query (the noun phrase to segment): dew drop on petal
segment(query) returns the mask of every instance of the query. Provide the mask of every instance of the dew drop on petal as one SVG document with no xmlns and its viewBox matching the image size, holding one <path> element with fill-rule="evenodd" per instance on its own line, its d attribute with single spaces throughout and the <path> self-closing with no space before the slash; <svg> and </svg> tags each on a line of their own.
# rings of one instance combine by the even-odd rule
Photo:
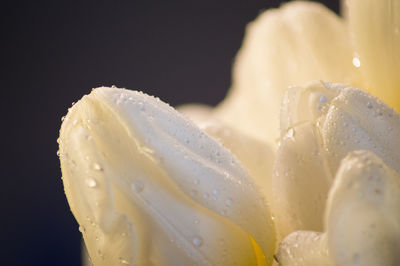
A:
<svg viewBox="0 0 400 266">
<path fill-rule="evenodd" d="M 196 236 L 194 237 L 193 237 L 192 241 L 195 246 L 200 247 L 202 245 L 203 241 L 201 237 L 197 236 Z"/>
<path fill-rule="evenodd" d="M 136 181 L 132 183 L 131 186 L 132 190 L 136 192 L 140 192 L 143 191 L 144 187 L 144 184 L 143 183 L 139 181 Z"/>
<path fill-rule="evenodd" d="M 123 265 L 129 265 L 130 263 L 125 259 L 121 257 L 119 257 L 119 262 Z"/>
<path fill-rule="evenodd" d="M 353 65 L 358 68 L 361 66 L 361 63 L 358 55 L 354 55 L 353 59 L 352 60 Z"/>
<path fill-rule="evenodd" d="M 99 165 L 101 164 L 95 163 L 93 165 L 93 169 L 99 171 L 103 171 L 103 168 Z"/>
<path fill-rule="evenodd" d="M 97 181 L 92 178 L 87 178 L 86 181 L 87 186 L 90 188 L 95 188 L 97 185 Z"/>
</svg>

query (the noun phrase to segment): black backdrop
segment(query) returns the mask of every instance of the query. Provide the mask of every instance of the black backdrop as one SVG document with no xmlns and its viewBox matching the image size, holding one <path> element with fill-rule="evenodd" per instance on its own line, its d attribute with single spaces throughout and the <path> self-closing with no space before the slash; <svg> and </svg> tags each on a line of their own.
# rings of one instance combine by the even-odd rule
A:
<svg viewBox="0 0 400 266">
<path fill-rule="evenodd" d="M 241 44 L 246 23 L 254 19 L 262 9 L 279 6 L 279 0 L 248 0 L 180 1 L 138 1 L 134 0 L 28 1 L 12 0 L 1 3 L 1 79 L 2 159 L 0 189 L 1 265 L 80 265 L 80 235 L 77 224 L 69 210 L 63 191 L 56 142 L 62 117 L 73 101 L 90 92 L 91 88 L 102 85 L 114 85 L 133 89 L 139 88 L 173 105 L 191 102 L 199 102 L 214 105 L 223 99 L 230 84 L 231 65 L 234 57 Z M 338 12 L 338 2 L 325 2 L 332 9 Z"/>
</svg>

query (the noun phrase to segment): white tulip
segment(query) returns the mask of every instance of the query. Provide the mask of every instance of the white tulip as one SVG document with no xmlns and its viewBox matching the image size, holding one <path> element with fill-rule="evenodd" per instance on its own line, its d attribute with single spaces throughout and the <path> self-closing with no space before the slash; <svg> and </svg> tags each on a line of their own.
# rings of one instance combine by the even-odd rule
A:
<svg viewBox="0 0 400 266">
<path fill-rule="evenodd" d="M 245 38 L 234 64 L 232 87 L 226 99 L 215 109 L 197 104 L 179 108 L 183 115 L 159 100 L 142 93 L 114 88 L 97 88 L 70 108 L 60 130 L 60 157 L 65 191 L 72 211 L 80 226 L 88 252 L 95 266 L 110 265 L 271 265 L 274 252 L 280 265 L 398 265 L 400 245 L 400 115 L 386 104 L 400 112 L 400 0 L 343 0 L 345 16 L 341 18 L 320 4 L 309 2 L 293 2 L 263 13 L 247 27 Z"/>
</svg>

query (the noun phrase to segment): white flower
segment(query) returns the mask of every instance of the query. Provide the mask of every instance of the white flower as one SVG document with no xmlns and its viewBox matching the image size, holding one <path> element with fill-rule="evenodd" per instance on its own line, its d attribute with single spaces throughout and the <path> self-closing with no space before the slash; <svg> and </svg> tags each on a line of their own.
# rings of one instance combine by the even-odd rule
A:
<svg viewBox="0 0 400 266">
<path fill-rule="evenodd" d="M 344 20 L 319 4 L 307 2 L 294 2 L 277 9 L 264 12 L 248 26 L 244 42 L 235 62 L 232 88 L 226 100 L 215 109 L 202 106 L 186 106 L 179 108 L 183 115 L 159 100 L 142 93 L 114 88 L 97 88 L 70 109 L 60 130 L 60 157 L 65 191 L 72 211 L 78 222 L 92 261 L 97 265 L 272 265 L 274 252 L 280 265 L 398 265 L 400 244 L 400 115 L 375 96 L 400 111 L 400 0 L 348 0 L 346 4 Z"/>
</svg>

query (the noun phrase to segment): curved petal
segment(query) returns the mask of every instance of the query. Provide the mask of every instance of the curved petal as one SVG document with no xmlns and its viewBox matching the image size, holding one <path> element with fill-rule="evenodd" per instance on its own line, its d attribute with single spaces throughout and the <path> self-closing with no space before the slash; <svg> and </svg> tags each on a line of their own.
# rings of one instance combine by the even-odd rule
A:
<svg viewBox="0 0 400 266">
<path fill-rule="evenodd" d="M 377 157 L 373 153 L 366 151 L 357 151 L 349 154 L 342 162 L 335 178 L 334 184 L 329 194 L 326 213 L 326 224 L 329 252 L 338 265 L 400 265 L 400 256 L 398 252 L 400 248 L 400 175 L 388 167 Z"/>
<path fill-rule="evenodd" d="M 350 32 L 351 32 L 357 54 L 354 60 L 355 64 L 359 67 L 363 75 L 365 82 L 365 88 L 372 94 L 380 98 L 399 112 L 400 112 L 400 17 L 400 0 L 349 0 L 346 2 L 347 8 L 346 16 L 348 20 Z"/>
<path fill-rule="evenodd" d="M 321 79 L 353 85 L 361 83 L 358 71 L 352 64 L 352 52 L 345 25 L 339 17 L 320 4 L 308 2 L 293 2 L 284 5 L 280 9 L 270 10 L 263 13 L 253 22 L 247 26 L 245 38 L 241 48 L 236 58 L 233 70 L 233 82 L 231 90 L 227 98 L 218 108 L 217 112 L 221 119 L 242 130 L 261 139 L 266 140 L 271 144 L 276 146 L 275 142 L 279 135 L 279 113 L 281 101 L 284 92 L 289 86 L 306 83 L 311 80 Z"/>
<path fill-rule="evenodd" d="M 332 100 L 324 122 L 321 127 L 323 140 L 332 173 L 336 173 L 341 160 L 351 151 L 363 149 L 372 151 L 376 154 L 390 167 L 400 172 L 400 152 L 400 115 L 379 100 L 360 89 L 347 87 L 341 90 L 340 94 Z"/>
<path fill-rule="evenodd" d="M 268 203 L 271 203 L 272 190 L 271 185 L 272 169 L 274 160 L 274 156 L 273 152 L 267 143 L 261 141 L 248 136 L 237 130 L 217 121 L 212 121 L 210 120 L 200 125 L 200 128 L 221 142 L 221 144 L 230 150 L 248 170 L 255 181 L 259 185 L 263 191 Z"/>
<path fill-rule="evenodd" d="M 287 89 L 284 95 L 281 107 L 280 123 L 281 135 L 281 139 L 287 133 L 289 129 L 302 123 L 315 122 L 322 116 L 326 115 L 331 101 L 338 95 L 343 88 L 347 87 L 349 86 L 337 83 L 331 83 L 320 81 L 312 81 L 302 86 L 295 86 Z"/>
<path fill-rule="evenodd" d="M 335 265 L 333 261 L 329 255 L 325 233 L 321 233 L 310 231 L 296 231 L 287 236 L 280 245 L 276 258 L 280 265 L 285 266 L 333 266 Z"/>
<path fill-rule="evenodd" d="M 272 148 L 265 142 L 252 137 L 226 124 L 210 115 L 210 109 L 205 106 L 194 104 L 189 104 L 177 107 L 177 110 L 187 116 L 199 126 L 199 128 L 206 132 L 220 142 L 225 147 L 231 151 L 247 169 L 256 182 L 261 188 L 263 191 L 268 203 L 271 203 L 272 192 L 271 183 L 273 165 L 275 158 Z"/>
<path fill-rule="evenodd" d="M 354 151 L 343 159 L 329 194 L 325 216 L 325 233 L 297 231 L 291 234 L 284 239 L 279 248 L 276 256 L 281 266 L 300 265 L 341 265 L 345 266 L 358 265 L 372 266 L 379 265 L 400 265 L 400 256 L 398 252 L 400 248 L 400 174 L 386 166 L 383 161 L 368 151 Z"/>
<path fill-rule="evenodd" d="M 65 190 L 72 210 L 79 224 L 94 265 L 113 265 L 118 263 L 136 265 L 189 265 L 228 264 L 257 265 L 260 261 L 258 249 L 262 248 L 267 263 L 271 262 L 275 243 L 275 235 L 270 213 L 261 192 L 237 159 L 228 151 L 172 108 L 157 99 L 137 92 L 105 87 L 95 90 L 72 107 L 63 123 L 60 133 L 60 156 Z"/>
<path fill-rule="evenodd" d="M 305 230 L 322 231 L 323 225 L 323 216 L 325 203 L 332 177 L 327 165 L 322 144 L 321 138 L 317 129 L 314 124 L 307 122 L 289 129 L 285 137 L 281 140 L 281 144 L 277 153 L 272 180 L 272 193 L 273 199 L 271 207 L 276 219 L 278 238 L 282 239 L 290 233 L 297 230 Z"/>
</svg>

